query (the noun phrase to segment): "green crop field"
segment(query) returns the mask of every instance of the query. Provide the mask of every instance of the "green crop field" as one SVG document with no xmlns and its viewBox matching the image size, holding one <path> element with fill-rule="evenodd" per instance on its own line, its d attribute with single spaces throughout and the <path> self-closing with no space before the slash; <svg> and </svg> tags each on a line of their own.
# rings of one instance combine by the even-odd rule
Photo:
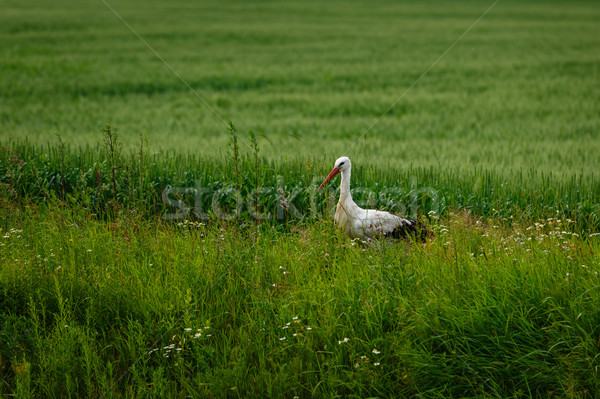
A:
<svg viewBox="0 0 600 399">
<path fill-rule="evenodd" d="M 1 1 L 0 24 L 0 395 L 10 397 L 299 397 L 598 397 L 600 390 L 600 10 L 594 1 L 355 1 L 303 2 L 182 1 Z M 352 192 L 359 205 L 379 208 L 422 220 L 436 235 L 424 243 L 411 241 L 362 243 L 346 238 L 331 219 L 338 180 L 321 192 L 317 187 L 340 155 L 352 157 Z"/>
</svg>

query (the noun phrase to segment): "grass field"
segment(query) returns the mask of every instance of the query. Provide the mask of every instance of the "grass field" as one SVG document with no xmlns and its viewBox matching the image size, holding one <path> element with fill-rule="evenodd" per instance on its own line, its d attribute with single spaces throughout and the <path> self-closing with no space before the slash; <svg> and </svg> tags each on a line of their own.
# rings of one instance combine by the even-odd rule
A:
<svg viewBox="0 0 600 399">
<path fill-rule="evenodd" d="M 599 130 L 600 10 L 593 2 L 499 2 L 480 20 L 492 1 L 376 2 L 169 2 L 147 1 L 26 3 L 4 0 L 0 20 L 0 395 L 19 397 L 596 397 L 600 391 L 600 236 Z M 353 195 L 359 202 L 424 220 L 437 235 L 431 241 L 363 246 L 342 236 L 329 218 L 336 191 L 317 192 L 318 185 L 340 155 L 353 158 Z M 236 124 L 240 155 L 236 162 L 227 122 Z M 256 132 L 258 152 L 253 149 L 249 130 Z M 255 221 L 253 207 L 268 218 Z M 236 206 L 236 191 L 245 202 Z"/>
<path fill-rule="evenodd" d="M 537 168 L 558 173 L 590 173 L 599 169 L 598 154 L 599 9 L 589 2 L 500 2 L 353 148 L 353 143 L 461 36 L 492 3 L 472 1 L 426 3 L 390 2 L 317 5 L 303 2 L 245 4 L 240 2 L 183 2 L 167 5 L 157 1 L 129 1 L 112 4 L 115 10 L 226 121 L 232 120 L 242 132 L 250 129 L 265 134 L 261 141 L 263 153 L 277 160 L 300 156 L 336 158 L 343 153 L 362 163 L 470 168 L 478 165 L 498 171 Z M 213 155 L 219 152 L 227 141 L 225 126 L 102 2 L 60 2 L 54 7 L 4 1 L 0 32 L 2 36 L 0 92 L 1 140 L 27 137 L 35 143 L 52 140 L 55 130 L 60 130 L 68 143 L 78 146 L 98 143 L 98 130 L 107 120 L 119 127 L 127 144 L 135 145 L 139 130 L 147 133 L 153 146 Z"/>
</svg>

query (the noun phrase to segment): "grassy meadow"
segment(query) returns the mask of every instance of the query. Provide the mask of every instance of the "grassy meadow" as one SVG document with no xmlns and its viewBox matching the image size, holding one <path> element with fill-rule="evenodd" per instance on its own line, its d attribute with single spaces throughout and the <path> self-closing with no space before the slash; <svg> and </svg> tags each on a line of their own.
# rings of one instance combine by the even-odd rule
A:
<svg viewBox="0 0 600 399">
<path fill-rule="evenodd" d="M 600 9 L 592 2 L 500 1 L 476 24 L 493 2 L 470 1 L 394 2 L 259 2 L 59 1 L 52 3 L 4 0 L 0 17 L 0 395 L 10 397 L 429 397 L 597 397 L 600 390 L 600 230 L 599 133 Z M 317 192 L 317 187 L 341 154 L 353 159 L 352 188 L 356 202 L 423 220 L 436 234 L 429 241 L 365 244 L 345 238 L 330 219 L 337 185 Z"/>
</svg>

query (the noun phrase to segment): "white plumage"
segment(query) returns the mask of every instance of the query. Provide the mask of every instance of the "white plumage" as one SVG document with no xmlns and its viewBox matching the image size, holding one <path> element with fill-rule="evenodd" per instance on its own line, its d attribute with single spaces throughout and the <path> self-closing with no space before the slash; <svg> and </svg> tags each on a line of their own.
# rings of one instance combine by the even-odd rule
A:
<svg viewBox="0 0 600 399">
<path fill-rule="evenodd" d="M 353 201 L 350 190 L 351 163 L 349 157 L 342 157 L 336 160 L 334 167 L 319 188 L 320 189 L 339 173 L 341 176 L 340 197 L 336 208 L 335 221 L 344 231 L 349 238 L 371 239 L 383 237 L 396 238 L 402 238 L 414 234 L 419 235 L 423 232 L 417 222 L 411 220 L 405 219 L 387 212 L 370 209 L 362 209 Z"/>
</svg>

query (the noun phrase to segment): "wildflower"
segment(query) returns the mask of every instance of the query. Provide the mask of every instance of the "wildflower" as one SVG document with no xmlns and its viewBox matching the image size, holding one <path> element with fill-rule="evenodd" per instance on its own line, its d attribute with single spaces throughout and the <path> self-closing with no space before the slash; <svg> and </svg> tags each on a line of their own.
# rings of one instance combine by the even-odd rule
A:
<svg viewBox="0 0 600 399">
<path fill-rule="evenodd" d="M 287 340 L 286 339 L 287 338 L 285 336 L 278 339 L 281 341 Z"/>
<path fill-rule="evenodd" d="M 374 362 L 373 365 L 377 367 L 378 366 L 381 364 L 378 362 Z"/>
<path fill-rule="evenodd" d="M 338 341 L 338 345 L 341 345 L 343 343 L 347 343 L 349 342 L 349 338 L 344 338 L 343 341 Z"/>
<path fill-rule="evenodd" d="M 376 349 L 374 349 L 373 348 L 372 353 L 376 354 L 380 354 L 381 352 Z"/>
<path fill-rule="evenodd" d="M 185 328 L 184 330 L 187 332 L 191 331 L 193 329 L 189 328 Z"/>
</svg>

